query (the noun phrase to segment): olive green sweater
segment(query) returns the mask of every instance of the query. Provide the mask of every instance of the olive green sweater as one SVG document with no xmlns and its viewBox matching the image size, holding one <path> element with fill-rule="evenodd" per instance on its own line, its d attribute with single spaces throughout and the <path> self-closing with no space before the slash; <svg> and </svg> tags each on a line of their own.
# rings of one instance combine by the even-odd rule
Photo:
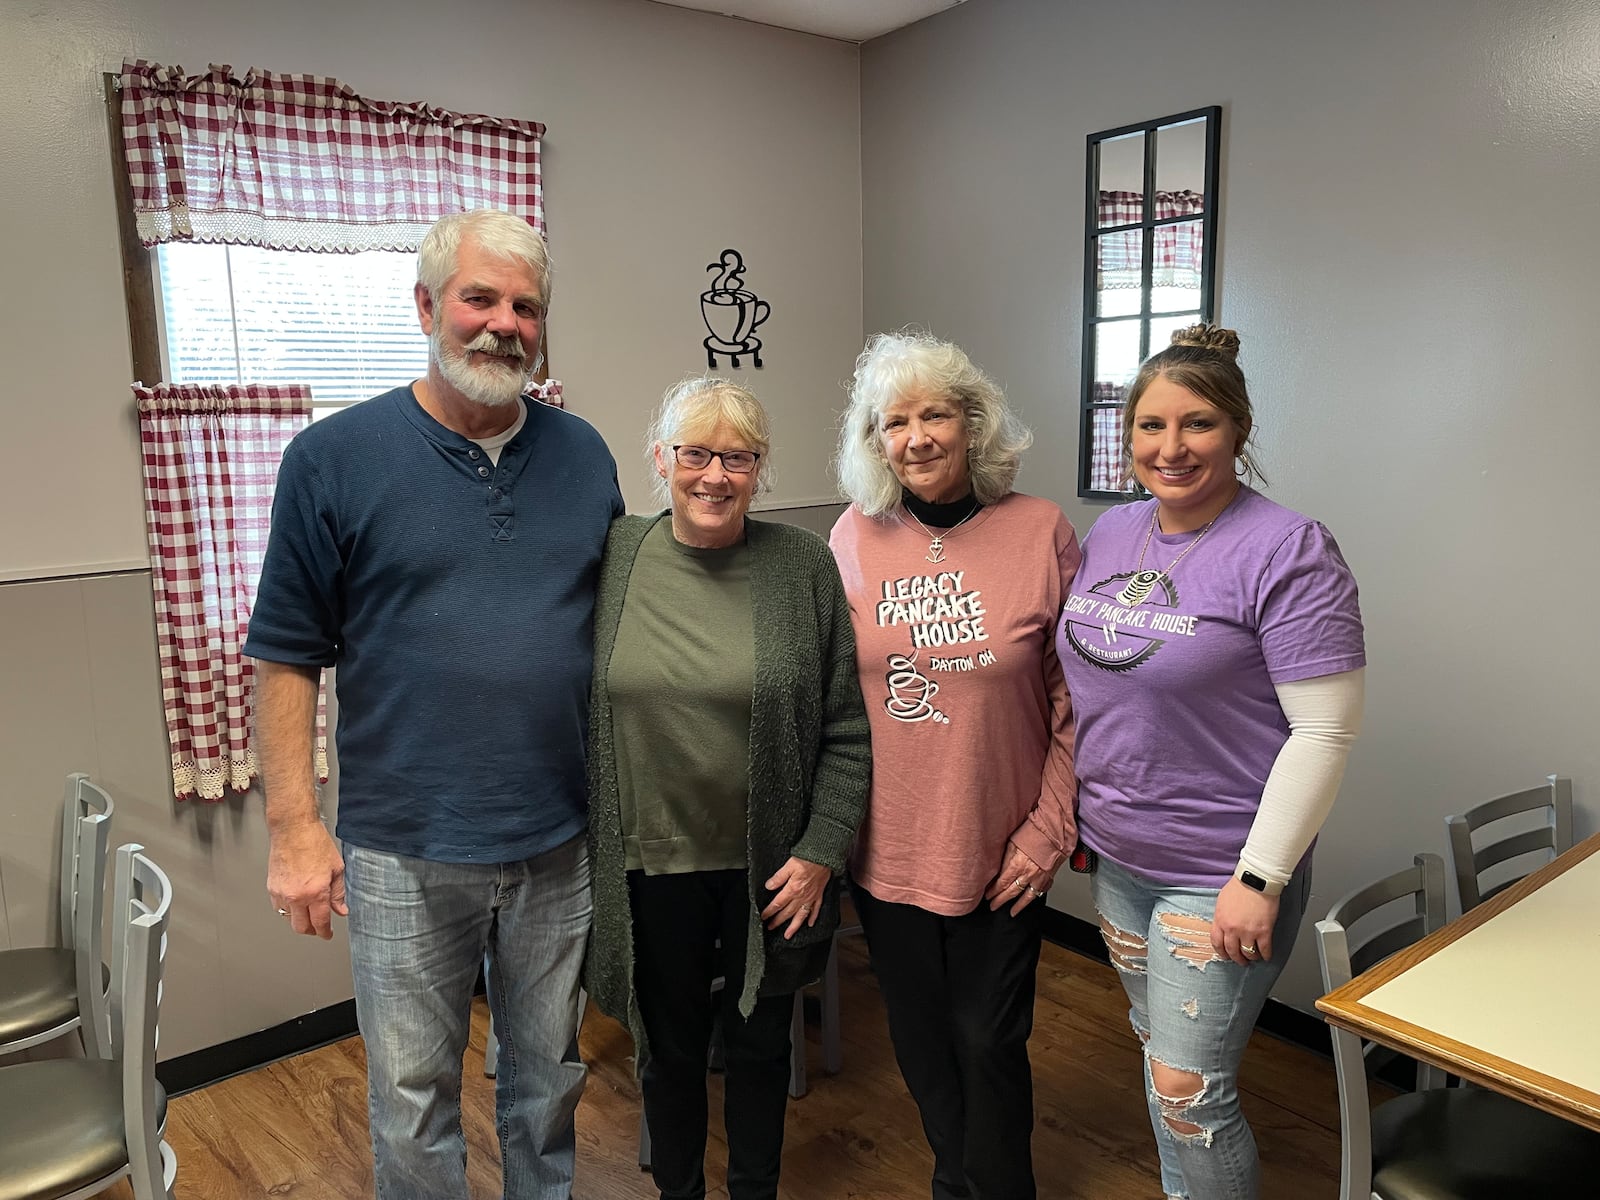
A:
<svg viewBox="0 0 1600 1200">
<path fill-rule="evenodd" d="M 839 914 L 839 877 L 864 810 L 870 785 L 870 737 L 859 684 L 849 609 L 832 555 L 821 537 L 792 526 L 747 519 L 755 659 L 749 750 L 748 865 L 751 906 L 741 1013 L 751 1014 L 758 995 L 784 995 L 820 977 Z M 612 523 L 601 572 L 595 610 L 595 661 L 589 733 L 590 837 L 594 914 L 585 985 L 600 1010 L 630 1026 L 641 1064 L 648 1052 L 633 987 L 633 943 L 607 674 L 637 548 L 664 513 L 651 517 L 625 516 Z M 791 941 L 763 927 L 758 915 L 768 896 L 762 884 L 792 855 L 833 869 L 817 923 L 799 930 Z"/>
</svg>

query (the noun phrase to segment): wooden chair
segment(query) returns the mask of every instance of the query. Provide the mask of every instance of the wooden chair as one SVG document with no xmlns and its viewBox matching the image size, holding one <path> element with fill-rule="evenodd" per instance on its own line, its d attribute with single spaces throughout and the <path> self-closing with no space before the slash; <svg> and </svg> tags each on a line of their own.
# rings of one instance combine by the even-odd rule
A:
<svg viewBox="0 0 1600 1200">
<path fill-rule="evenodd" d="M 1342 1139 L 1341 1200 L 1444 1200 L 1454 1198 L 1588 1195 L 1600 1170 L 1600 1135 L 1486 1089 L 1448 1087 L 1439 1068 L 1418 1063 L 1417 1090 L 1371 1108 L 1362 1040 L 1355 1034 L 1330 1025 L 1339 1093 Z M 1417 855 L 1412 867 L 1346 895 L 1316 927 L 1323 984 L 1330 991 L 1441 926 L 1445 916 L 1443 860 L 1435 854 Z M 1349 931 L 1362 922 L 1368 932 L 1357 940 Z M 1400 920 L 1387 915 L 1390 905 L 1401 906 Z"/>
<path fill-rule="evenodd" d="M 88 1058 L 105 1057 L 108 1032 L 106 998 L 109 977 L 102 955 L 102 926 L 109 830 L 115 806 L 109 795 L 80 772 L 67 776 L 61 819 L 60 880 L 57 901 L 60 931 L 57 946 L 0 950 L 0 1055 L 11 1054 L 77 1031 Z"/>
<path fill-rule="evenodd" d="M 1573 811 L 1570 779 L 1549 775 L 1544 786 L 1521 791 L 1484 802 L 1459 815 L 1446 817 L 1450 856 L 1460 910 L 1463 914 L 1534 870 L 1530 861 L 1520 861 L 1509 871 L 1495 870 L 1503 864 L 1537 854 L 1546 862 L 1573 846 Z M 1542 813 L 1543 821 L 1535 827 L 1515 831 L 1515 826 L 1528 824 L 1509 820 L 1530 813 Z M 1492 886 L 1485 886 L 1485 873 L 1500 877 Z M 1487 835 L 1475 845 L 1474 835 L 1483 829 Z M 1486 827 L 1509 821 L 1497 831 Z"/>
<path fill-rule="evenodd" d="M 171 893 L 170 881 L 137 845 L 125 845 L 117 853 L 112 915 L 113 937 L 108 1054 L 103 1058 L 59 1059 L 0 1068 L 0 1200 L 80 1200 L 100 1192 L 124 1176 L 129 1176 L 135 1200 L 171 1200 L 177 1159 L 162 1137 L 168 1101 L 155 1076 L 158 1019 Z"/>
</svg>

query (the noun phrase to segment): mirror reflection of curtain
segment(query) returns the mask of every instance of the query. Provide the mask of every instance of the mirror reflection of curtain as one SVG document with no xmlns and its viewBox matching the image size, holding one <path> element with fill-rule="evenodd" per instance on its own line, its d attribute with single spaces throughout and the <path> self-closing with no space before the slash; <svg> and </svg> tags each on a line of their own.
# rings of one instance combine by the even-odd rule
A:
<svg viewBox="0 0 1600 1200">
<path fill-rule="evenodd" d="M 1168 192 L 1154 192 L 1154 221 L 1168 221 L 1192 215 L 1197 220 L 1156 226 L 1153 231 L 1152 287 L 1200 288 L 1203 244 L 1203 224 L 1198 218 L 1204 207 L 1204 195 L 1191 191 Z M 1141 287 L 1141 230 L 1136 228 L 1102 235 L 1100 289 Z M 1143 214 L 1143 194 L 1138 192 L 1101 190 L 1098 194 L 1098 224 L 1102 227 L 1139 223 Z"/>
<path fill-rule="evenodd" d="M 1181 289 L 1198 293 L 1201 287 L 1204 196 L 1194 191 L 1155 191 L 1153 220 L 1174 222 L 1153 227 L 1150 310 L 1175 311 L 1195 307 L 1199 301 L 1159 294 L 1164 289 Z M 1133 224 L 1134 228 L 1100 235 L 1098 291 L 1138 289 L 1144 285 L 1142 255 L 1143 192 L 1102 189 L 1098 194 L 1097 225 L 1102 228 Z M 1119 406 L 1092 410 L 1088 488 L 1095 491 L 1114 492 L 1124 488 L 1120 406 L 1128 383 L 1099 379 L 1094 382 L 1093 404 Z M 1152 337 L 1150 352 L 1161 349 Z M 1193 216 L 1193 221 L 1177 220 Z"/>
<path fill-rule="evenodd" d="M 1122 490 L 1125 484 L 1122 476 L 1123 458 L 1121 444 L 1122 400 L 1126 390 L 1122 385 L 1097 380 L 1094 384 L 1093 400 L 1097 404 L 1117 405 L 1119 407 L 1097 407 L 1091 411 L 1091 445 L 1089 479 L 1089 487 L 1095 491 L 1114 492 Z"/>
</svg>

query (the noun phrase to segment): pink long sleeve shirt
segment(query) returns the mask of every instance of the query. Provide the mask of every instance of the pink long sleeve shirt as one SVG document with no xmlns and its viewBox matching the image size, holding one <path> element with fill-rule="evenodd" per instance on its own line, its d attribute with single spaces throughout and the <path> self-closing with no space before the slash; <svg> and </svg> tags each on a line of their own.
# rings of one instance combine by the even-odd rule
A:
<svg viewBox="0 0 1600 1200">
<path fill-rule="evenodd" d="M 852 507 L 837 521 L 830 538 L 851 607 L 861 681 L 872 733 L 873 775 L 870 803 L 850 864 L 855 879 L 877 898 L 956 917 L 974 909 L 1001 866 L 1009 839 L 1043 869 L 1055 870 L 1076 842 L 1072 708 L 1054 644 L 1055 623 L 1081 557 L 1076 533 L 1058 507 L 1046 500 L 1013 493 L 946 534 L 940 562 L 930 562 L 929 537 L 897 514 L 873 520 Z"/>
</svg>

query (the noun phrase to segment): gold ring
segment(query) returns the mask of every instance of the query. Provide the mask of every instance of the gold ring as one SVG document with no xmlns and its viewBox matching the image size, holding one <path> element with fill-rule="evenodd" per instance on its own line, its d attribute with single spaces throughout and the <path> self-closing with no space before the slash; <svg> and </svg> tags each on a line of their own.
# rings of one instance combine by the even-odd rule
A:
<svg viewBox="0 0 1600 1200">
<path fill-rule="evenodd" d="M 1254 956 L 1258 954 L 1258 947 L 1254 944 L 1241 944 L 1240 949 L 1247 956 Z"/>
</svg>

